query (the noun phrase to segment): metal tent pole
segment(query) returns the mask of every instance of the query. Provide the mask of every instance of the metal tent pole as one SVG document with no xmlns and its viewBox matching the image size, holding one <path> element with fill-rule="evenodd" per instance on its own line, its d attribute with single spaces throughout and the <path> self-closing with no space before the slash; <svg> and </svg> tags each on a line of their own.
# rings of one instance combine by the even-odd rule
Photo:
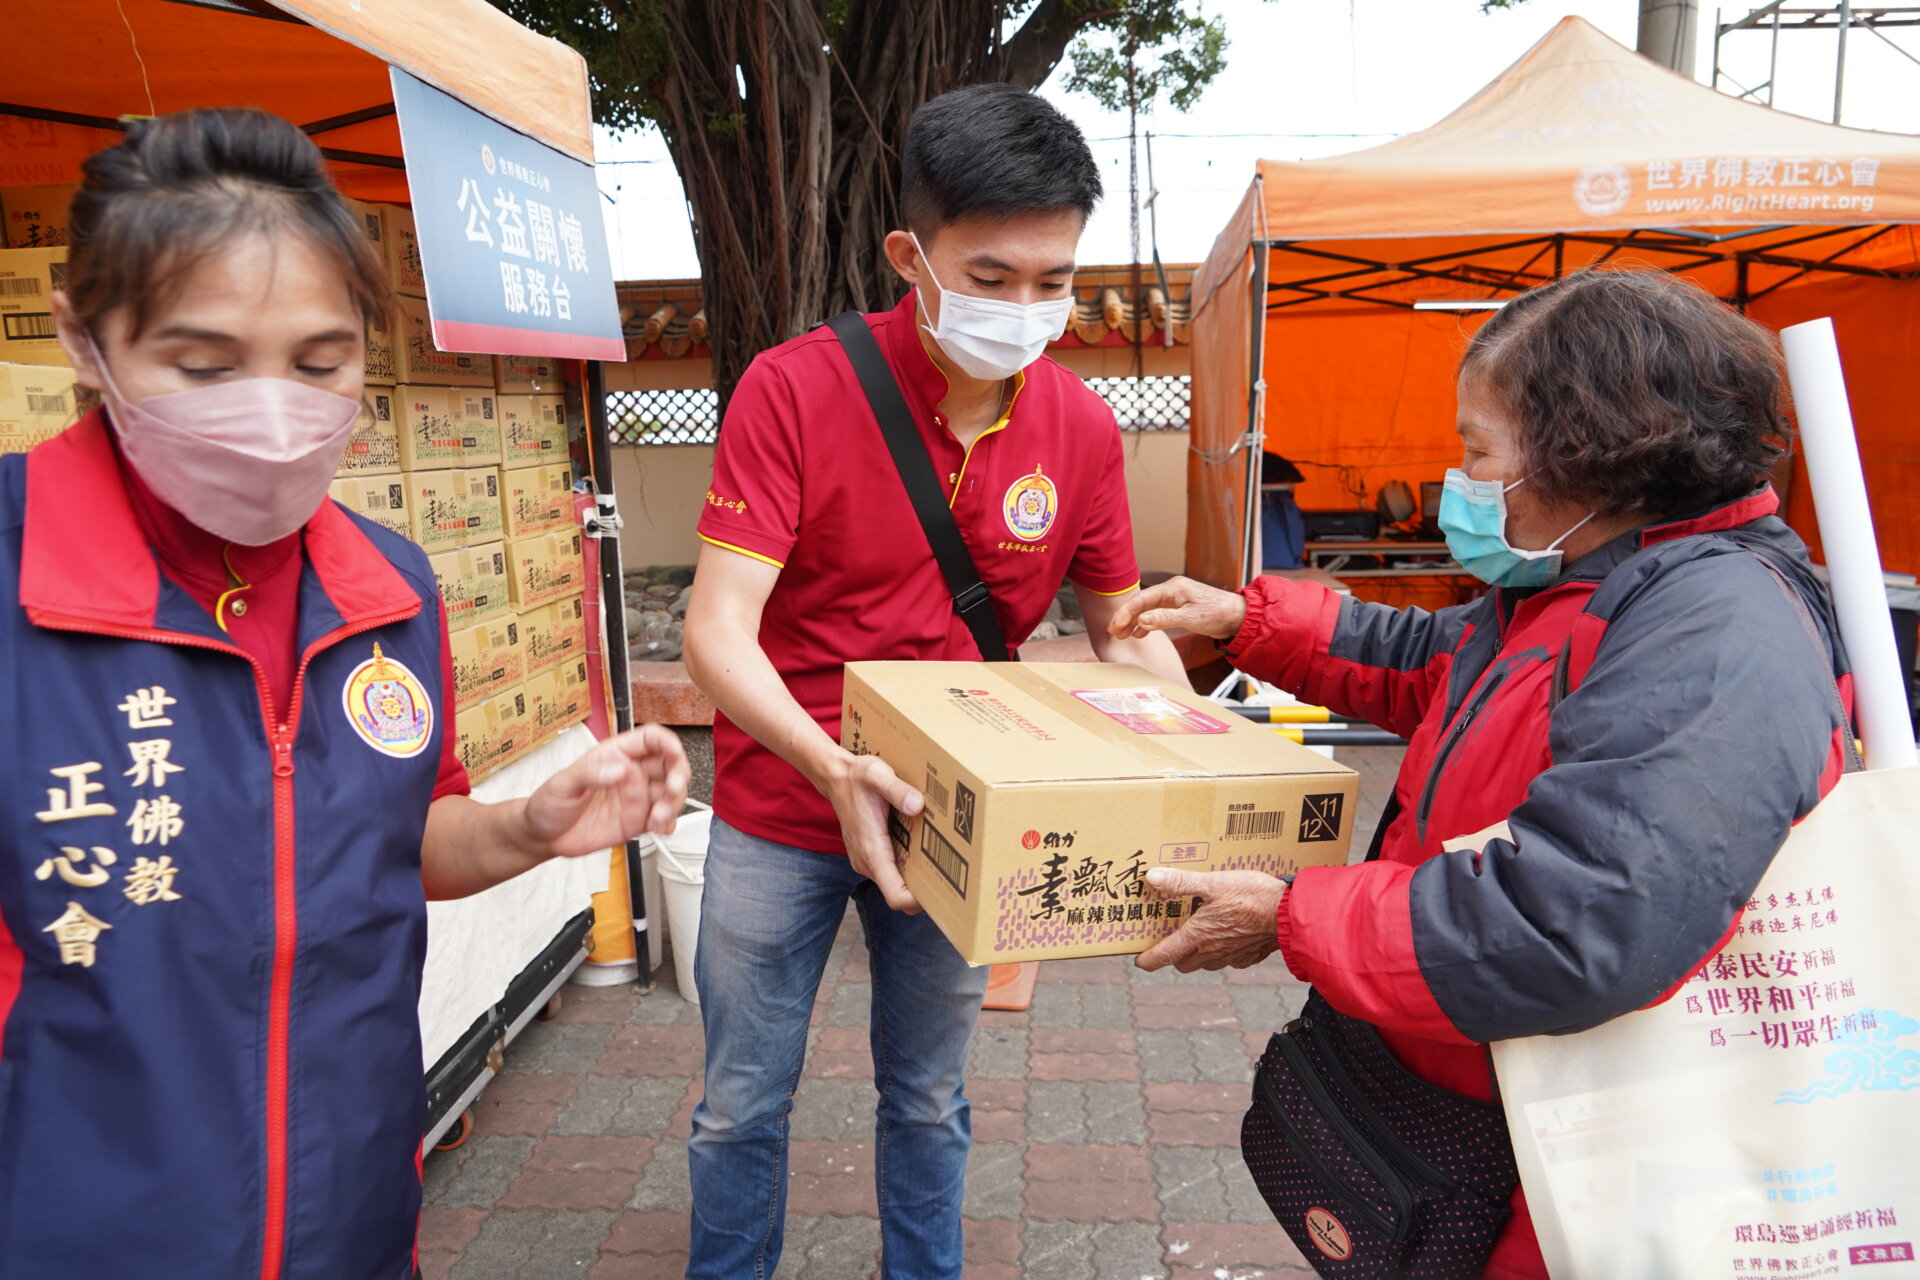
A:
<svg viewBox="0 0 1920 1280">
<path fill-rule="evenodd" d="M 633 728 L 631 679 L 629 674 L 624 579 L 619 534 L 621 523 L 617 508 L 607 421 L 604 371 L 600 361 L 587 361 L 584 391 L 586 425 L 596 493 L 596 511 L 588 532 L 600 540 L 601 589 L 607 641 L 605 661 L 611 692 L 612 729 L 616 734 Z M 649 960 L 647 911 L 639 840 L 630 838 L 625 845 L 627 891 L 633 930 L 638 987 L 644 992 L 653 987 Z"/>
<path fill-rule="evenodd" d="M 1243 523 L 1241 585 L 1245 586 L 1259 576 L 1262 567 L 1259 563 L 1260 495 L 1259 480 L 1264 440 L 1264 344 L 1269 245 L 1265 239 L 1254 242 L 1255 255 L 1250 314 L 1250 370 L 1247 429 L 1243 441 L 1247 452 Z"/>
</svg>

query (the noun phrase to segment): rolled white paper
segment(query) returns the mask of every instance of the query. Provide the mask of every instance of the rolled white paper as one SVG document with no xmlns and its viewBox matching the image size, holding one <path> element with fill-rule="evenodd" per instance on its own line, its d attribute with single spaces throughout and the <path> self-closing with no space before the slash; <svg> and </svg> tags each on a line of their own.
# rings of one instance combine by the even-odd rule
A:
<svg viewBox="0 0 1920 1280">
<path fill-rule="evenodd" d="M 1907 698 L 1907 677 L 1900 667 L 1865 484 L 1832 321 L 1824 318 L 1785 328 L 1782 340 L 1800 431 L 1801 448 L 1810 481 L 1839 625 L 1853 673 L 1857 724 L 1867 764 L 1877 770 L 1915 765 L 1916 749 Z"/>
</svg>

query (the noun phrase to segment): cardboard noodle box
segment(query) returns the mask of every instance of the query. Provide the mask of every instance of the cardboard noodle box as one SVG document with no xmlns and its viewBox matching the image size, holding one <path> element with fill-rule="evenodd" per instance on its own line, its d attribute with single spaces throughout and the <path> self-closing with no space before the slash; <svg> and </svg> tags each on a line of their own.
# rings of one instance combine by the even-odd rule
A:
<svg viewBox="0 0 1920 1280">
<path fill-rule="evenodd" d="M 386 259 L 386 245 L 385 222 L 381 206 L 364 202 L 342 195 L 341 200 L 368 241 L 381 256 L 383 263 Z"/>
<path fill-rule="evenodd" d="M 571 657 L 584 656 L 586 652 L 586 626 L 583 595 L 575 595 L 524 611 L 519 615 L 526 648 L 526 671 L 528 679 L 550 670 Z"/>
<path fill-rule="evenodd" d="M 513 355 L 495 356 L 495 387 L 502 394 L 556 394 L 561 390 L 562 376 L 560 359 L 553 357 L 540 357 Z"/>
<path fill-rule="evenodd" d="M 507 611 L 479 625 L 487 631 L 486 646 L 496 670 L 496 678 L 502 686 L 511 686 L 523 683 L 526 677 L 526 632 L 517 615 Z"/>
<path fill-rule="evenodd" d="M 1141 952 L 1177 928 L 1192 911 L 1195 899 L 1162 897 L 1146 885 L 1144 872 L 1157 865 L 1200 871 L 1251 869 L 1278 875 L 1346 861 L 1357 792 L 1357 773 L 1215 706 L 1186 689 L 1126 665 L 863 662 L 846 666 L 842 742 L 851 752 L 878 756 L 926 796 L 926 811 L 910 823 L 893 816 L 890 827 L 907 885 L 965 960 L 979 964 Z"/>
<path fill-rule="evenodd" d="M 423 265 L 419 250 L 415 218 L 410 209 L 404 206 L 384 205 L 378 207 L 382 223 L 381 234 L 391 281 L 397 293 L 424 299 L 426 289 Z M 491 375 L 491 358 L 482 357 L 487 360 L 489 375 Z"/>
<path fill-rule="evenodd" d="M 501 460 L 501 442 L 497 398 L 491 392 L 453 388 L 408 384 L 395 387 L 396 403 L 400 416 L 397 431 L 400 467 L 410 472 L 497 466 Z"/>
<path fill-rule="evenodd" d="M 499 471 L 493 468 L 411 472 L 406 476 L 410 507 L 412 539 L 429 551 L 494 542 L 502 538 L 503 505 L 501 501 Z"/>
<path fill-rule="evenodd" d="M 564 398 L 557 396 L 502 395 L 499 399 L 502 465 L 510 469 L 564 462 L 570 457 Z"/>
<path fill-rule="evenodd" d="M 588 662 L 582 657 L 561 664 L 551 670 L 529 679 L 526 683 L 531 705 L 533 743 L 543 742 L 561 730 L 586 719 L 591 706 Z"/>
<path fill-rule="evenodd" d="M 525 653 L 522 628 L 516 615 L 507 614 L 452 633 L 449 638 L 454 670 L 457 706 L 465 709 L 523 681 L 525 673 Z"/>
<path fill-rule="evenodd" d="M 434 344 L 426 299 L 402 295 L 397 298 L 395 346 L 396 381 L 411 384 L 473 386 L 493 391 L 493 356 L 485 354 L 441 352 Z"/>
<path fill-rule="evenodd" d="M 577 524 L 574 503 L 572 466 L 569 462 L 501 471 L 501 485 L 505 509 L 506 537 L 516 539 L 574 528 Z"/>
<path fill-rule="evenodd" d="M 502 460 L 501 445 L 501 426 L 498 410 L 498 397 L 488 390 L 462 390 L 454 392 L 463 451 L 458 465 L 469 468 L 499 466 Z"/>
<path fill-rule="evenodd" d="M 387 324 L 371 323 L 368 328 L 364 361 L 364 375 L 367 382 L 390 386 L 397 381 L 396 356 L 393 323 L 391 315 Z"/>
<path fill-rule="evenodd" d="M 507 542 L 509 585 L 513 607 L 520 612 L 583 592 L 585 583 L 581 532 L 551 533 Z"/>
<path fill-rule="evenodd" d="M 77 420 L 74 372 L 64 366 L 0 364 L 0 454 L 25 452 L 64 431 Z"/>
<path fill-rule="evenodd" d="M 455 690 L 455 711 L 461 711 L 491 696 L 505 687 L 504 682 L 494 678 L 488 647 L 487 624 L 483 623 L 473 627 L 452 631 L 447 636 Z"/>
<path fill-rule="evenodd" d="M 385 475 L 401 471 L 395 389 L 390 386 L 367 384 L 364 390 L 363 411 L 352 432 L 339 468 L 339 475 Z"/>
<path fill-rule="evenodd" d="M 50 298 L 55 290 L 64 287 L 66 247 L 0 249 L 0 362 L 64 366 L 68 362 L 55 334 Z"/>
<path fill-rule="evenodd" d="M 4 214 L 4 245 L 8 248 L 41 248 L 68 245 L 68 211 L 75 187 L 71 185 L 47 185 L 43 186 L 21 186 L 0 188 L 0 214 Z"/>
<path fill-rule="evenodd" d="M 382 476 L 349 476 L 338 479 L 329 487 L 329 495 L 349 510 L 377 523 L 402 537 L 412 537 L 412 522 L 405 477 L 398 473 Z"/>
<path fill-rule="evenodd" d="M 429 562 L 435 573 L 449 629 L 459 630 L 508 613 L 511 608 L 505 547 L 503 543 L 496 542 L 482 546 L 464 547 L 429 555 Z"/>
<path fill-rule="evenodd" d="M 531 745 L 531 705 L 524 687 L 515 687 L 455 713 L 456 751 L 472 780 L 477 781 L 523 755 Z"/>
</svg>

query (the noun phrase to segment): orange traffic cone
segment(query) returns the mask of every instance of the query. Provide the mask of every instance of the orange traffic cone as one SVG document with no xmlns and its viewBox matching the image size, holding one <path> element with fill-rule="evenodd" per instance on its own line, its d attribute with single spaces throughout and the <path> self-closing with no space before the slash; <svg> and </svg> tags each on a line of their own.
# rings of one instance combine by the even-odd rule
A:
<svg viewBox="0 0 1920 1280">
<path fill-rule="evenodd" d="M 1031 1006 L 1039 968 L 1038 962 L 992 965 L 987 989 L 982 1005 L 983 1009 L 1025 1011 Z"/>
</svg>

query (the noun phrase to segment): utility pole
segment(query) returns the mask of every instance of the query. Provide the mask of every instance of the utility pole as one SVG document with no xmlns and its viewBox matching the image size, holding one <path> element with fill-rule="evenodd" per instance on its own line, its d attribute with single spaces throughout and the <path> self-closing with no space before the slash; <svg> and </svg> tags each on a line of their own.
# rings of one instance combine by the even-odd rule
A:
<svg viewBox="0 0 1920 1280">
<path fill-rule="evenodd" d="M 1853 24 L 1853 14 L 1851 0 L 1840 0 L 1838 24 L 1834 103 L 1832 117 L 1833 123 L 1838 124 L 1841 120 L 1844 92 L 1848 34 Z"/>
<path fill-rule="evenodd" d="M 1690 78 L 1695 78 L 1695 36 L 1697 24 L 1698 0 L 1640 0 L 1637 47 L 1639 53 Z"/>
</svg>

